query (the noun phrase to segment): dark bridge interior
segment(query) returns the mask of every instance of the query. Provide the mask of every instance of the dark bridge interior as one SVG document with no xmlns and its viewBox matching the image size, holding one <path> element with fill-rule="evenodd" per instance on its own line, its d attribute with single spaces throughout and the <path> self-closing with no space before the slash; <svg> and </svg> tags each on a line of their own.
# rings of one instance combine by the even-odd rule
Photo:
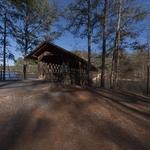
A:
<svg viewBox="0 0 150 150">
<path fill-rule="evenodd" d="M 72 53 L 52 43 L 48 42 L 43 42 L 32 52 L 25 58 L 30 59 L 38 60 L 39 75 L 44 79 L 46 79 L 55 82 L 66 82 L 64 83 L 68 84 L 87 85 L 87 73 L 88 65 L 87 61 Z M 97 70 L 92 64 L 90 67 L 91 72 L 92 71 L 97 71 Z"/>
</svg>

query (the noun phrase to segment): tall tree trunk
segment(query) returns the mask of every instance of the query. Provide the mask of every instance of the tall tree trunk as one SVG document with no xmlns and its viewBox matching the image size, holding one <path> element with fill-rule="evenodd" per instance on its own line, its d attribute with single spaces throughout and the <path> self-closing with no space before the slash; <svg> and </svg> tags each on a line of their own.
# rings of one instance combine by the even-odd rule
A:
<svg viewBox="0 0 150 150">
<path fill-rule="evenodd" d="M 150 49 L 149 40 L 150 40 L 148 36 L 148 48 L 147 61 L 147 77 L 146 86 L 146 90 L 147 96 L 149 96 L 150 86 Z"/>
<path fill-rule="evenodd" d="M 118 83 L 118 74 L 119 58 L 120 42 L 120 32 L 121 22 L 122 6 L 122 0 L 118 0 L 118 17 L 117 22 L 116 35 L 114 45 L 114 49 L 112 61 L 112 65 L 111 76 L 111 86 L 112 88 L 116 88 Z"/>
<path fill-rule="evenodd" d="M 28 13 L 28 9 L 26 5 L 26 12 L 25 25 L 25 30 L 24 28 L 25 36 L 25 42 L 24 53 L 24 57 L 29 53 L 28 52 L 28 16 L 29 18 Z M 24 80 L 27 79 L 27 63 L 25 59 L 26 58 L 24 58 L 23 71 L 23 76 Z"/>
<path fill-rule="evenodd" d="M 103 30 L 103 38 L 102 53 L 102 58 L 101 62 L 102 60 L 101 64 L 102 62 L 101 73 L 101 87 L 104 88 L 105 86 L 105 64 L 106 50 L 106 45 L 107 31 L 107 22 L 108 8 L 108 0 L 105 0 L 104 9 L 104 15 Z"/>
<path fill-rule="evenodd" d="M 147 79 L 146 83 L 147 81 L 146 90 L 147 96 L 149 96 L 150 83 L 150 66 L 147 66 Z"/>
<path fill-rule="evenodd" d="M 27 79 L 27 63 L 25 59 L 26 58 L 24 58 L 23 71 L 23 76 L 24 80 Z M 28 51 L 28 40 L 26 36 L 25 41 L 25 51 L 24 55 L 26 55 L 24 57 L 26 56 Z M 27 34 L 26 35 L 27 37 Z"/>
<path fill-rule="evenodd" d="M 114 72 L 114 64 L 115 56 L 115 52 L 113 51 L 112 61 L 111 66 L 112 64 L 111 68 L 110 81 L 110 88 L 112 89 L 113 88 L 113 84 Z"/>
<path fill-rule="evenodd" d="M 90 72 L 91 68 L 91 42 L 92 44 L 91 40 L 92 36 L 91 29 L 91 0 L 88 0 L 88 69 L 87 67 L 88 75 L 88 84 L 90 87 L 91 83 L 91 76 Z"/>
<path fill-rule="evenodd" d="M 3 80 L 7 79 L 5 78 L 6 70 L 6 43 L 7 29 L 7 13 L 5 13 L 4 18 L 4 33 L 3 37 L 4 35 L 3 48 Z"/>
</svg>

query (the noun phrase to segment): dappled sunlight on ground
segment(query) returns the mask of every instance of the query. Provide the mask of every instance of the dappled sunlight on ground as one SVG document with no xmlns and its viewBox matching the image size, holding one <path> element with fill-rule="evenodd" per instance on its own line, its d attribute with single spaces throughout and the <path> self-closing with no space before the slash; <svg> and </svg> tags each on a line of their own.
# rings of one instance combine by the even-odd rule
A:
<svg viewBox="0 0 150 150">
<path fill-rule="evenodd" d="M 0 94 L 0 150 L 51 150 L 110 150 L 126 150 L 124 149 L 132 150 L 150 149 L 150 140 L 149 136 L 150 130 L 150 121 L 148 116 L 145 117 L 143 113 L 130 111 L 130 107 L 127 108 L 120 104 L 120 97 L 114 94 L 114 95 L 110 97 L 118 98 L 117 104 L 115 101 L 109 101 L 106 97 L 110 96 L 110 93 L 106 91 L 104 96 L 100 95 L 102 91 L 96 91 L 96 93 L 92 90 L 87 90 L 79 88 L 68 88 L 59 87 L 59 90 L 52 88 L 48 82 L 29 81 L 16 83 L 13 88 L 13 83 L 1 87 Z M 125 97 L 126 100 L 130 97 Z M 143 109 L 142 112 L 146 110 Z M 124 102 L 123 96 L 122 98 Z"/>
</svg>

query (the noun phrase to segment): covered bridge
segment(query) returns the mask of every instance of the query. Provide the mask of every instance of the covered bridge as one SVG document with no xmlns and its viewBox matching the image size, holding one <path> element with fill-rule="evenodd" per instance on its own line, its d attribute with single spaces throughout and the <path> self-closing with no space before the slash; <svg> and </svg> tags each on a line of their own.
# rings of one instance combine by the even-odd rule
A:
<svg viewBox="0 0 150 150">
<path fill-rule="evenodd" d="M 88 80 L 87 71 L 88 65 L 87 61 L 72 53 L 52 43 L 48 42 L 42 42 L 38 47 L 27 56 L 26 55 L 26 59 L 33 59 L 38 61 L 38 69 L 39 75 L 41 78 L 49 80 L 53 82 L 64 82 L 68 84 L 86 85 Z M 91 70 L 92 71 L 97 71 L 97 69 L 92 65 L 90 66 Z"/>
</svg>

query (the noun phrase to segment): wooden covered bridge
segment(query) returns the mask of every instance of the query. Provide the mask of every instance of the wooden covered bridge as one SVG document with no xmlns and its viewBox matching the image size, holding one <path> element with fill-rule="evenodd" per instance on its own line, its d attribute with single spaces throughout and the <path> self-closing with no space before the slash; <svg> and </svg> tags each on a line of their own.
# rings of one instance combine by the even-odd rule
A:
<svg viewBox="0 0 150 150">
<path fill-rule="evenodd" d="M 87 73 L 88 65 L 87 61 L 72 53 L 52 43 L 48 42 L 44 41 L 46 42 L 43 42 L 33 51 L 27 56 L 26 55 L 26 59 L 33 59 L 38 61 L 38 67 L 39 77 L 44 79 L 49 80 L 53 82 L 62 82 L 67 84 L 86 85 L 88 81 L 88 77 Z M 92 64 L 90 67 L 92 72 L 98 71 L 97 70 Z"/>
</svg>

